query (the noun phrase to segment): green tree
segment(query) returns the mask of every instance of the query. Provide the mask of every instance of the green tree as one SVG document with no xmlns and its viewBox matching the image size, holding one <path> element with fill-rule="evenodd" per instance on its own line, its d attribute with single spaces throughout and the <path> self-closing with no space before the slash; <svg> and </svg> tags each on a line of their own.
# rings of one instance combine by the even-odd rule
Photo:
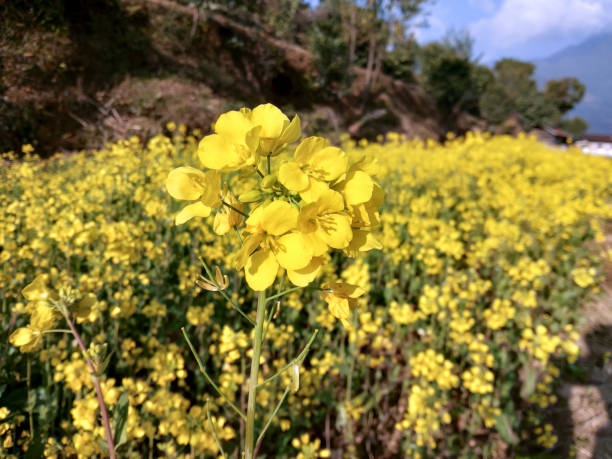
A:
<svg viewBox="0 0 612 459">
<path fill-rule="evenodd" d="M 463 113 L 468 113 L 475 116 L 479 116 L 479 101 L 483 93 L 493 78 L 490 70 L 478 64 L 477 60 L 472 57 L 473 41 L 467 32 L 450 32 L 442 42 L 429 43 L 421 48 L 419 55 L 420 78 L 425 89 L 433 98 L 448 129 L 454 129 L 457 118 Z"/>
<path fill-rule="evenodd" d="M 545 86 L 544 93 L 545 97 L 555 106 L 562 115 L 569 111 L 583 98 L 585 91 L 585 86 L 576 78 L 570 77 L 559 79 L 552 79 L 547 81 Z"/>
<path fill-rule="evenodd" d="M 588 123 L 580 117 L 572 117 L 574 118 L 565 119 L 561 120 L 558 125 L 559 128 L 564 130 L 576 138 L 580 138 L 585 134 L 588 128 Z"/>
<path fill-rule="evenodd" d="M 367 100 L 370 89 L 376 82 L 383 69 L 383 63 L 390 50 L 398 48 L 396 58 L 411 60 L 409 56 L 400 57 L 401 47 L 411 40 L 410 34 L 406 30 L 406 24 L 418 14 L 427 0 L 323 0 L 318 9 L 323 11 L 323 21 L 330 17 L 337 18 L 340 34 L 335 27 L 319 26 L 320 19 L 315 27 L 322 36 L 310 43 L 319 49 L 312 49 L 315 53 L 334 55 L 343 62 L 347 62 L 348 70 L 353 66 L 365 67 L 364 86 L 364 101 Z M 343 40 L 346 48 L 336 41 L 338 37 Z M 324 46 L 330 46 L 330 51 L 323 50 Z M 345 51 L 344 56 L 338 53 Z"/>
<path fill-rule="evenodd" d="M 350 85 L 351 79 L 349 69 L 350 65 L 348 49 L 348 44 L 343 37 L 341 18 L 337 0 L 327 1 L 325 8 L 321 8 L 318 19 L 309 33 L 309 46 L 312 53 L 316 74 L 313 80 L 313 84 L 316 89 L 325 91 L 325 96 L 330 96 L 339 88 L 345 88 Z"/>
<path fill-rule="evenodd" d="M 557 123 L 562 115 L 557 104 L 552 102 L 551 98 L 538 91 L 537 84 L 533 78 L 534 64 L 513 59 L 505 58 L 495 63 L 493 70 L 493 79 L 484 92 L 480 101 L 480 111 L 483 118 L 491 125 L 498 125 L 512 116 L 517 116 L 523 129 L 530 130 L 536 127 Z"/>
</svg>

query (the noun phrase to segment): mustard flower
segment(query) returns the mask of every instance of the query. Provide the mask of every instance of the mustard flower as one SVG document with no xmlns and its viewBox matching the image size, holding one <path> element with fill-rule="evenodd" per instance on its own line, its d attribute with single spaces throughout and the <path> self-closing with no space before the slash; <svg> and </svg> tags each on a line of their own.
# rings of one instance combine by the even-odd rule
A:
<svg viewBox="0 0 612 459">
<path fill-rule="evenodd" d="M 337 192 L 328 189 L 322 193 L 316 202 L 305 204 L 300 211 L 298 222 L 299 229 L 307 243 L 311 249 L 314 256 L 322 256 L 330 247 L 338 249 L 342 249 L 347 247 L 353 236 L 351 228 L 351 219 L 349 215 L 344 212 L 344 204 L 342 196 Z"/>
<path fill-rule="evenodd" d="M 361 296 L 365 293 L 363 288 L 342 282 L 326 283 L 322 286 L 321 297 L 328 305 L 330 313 L 342 322 L 345 327 L 350 328 L 350 324 L 348 320 L 350 317 L 350 309 L 357 306 L 357 298 Z"/>
<path fill-rule="evenodd" d="M 348 159 L 345 153 L 340 149 L 329 145 L 329 140 L 315 136 L 304 139 L 298 146 L 292 160 L 281 165 L 279 169 L 279 180 L 288 190 L 299 193 L 302 199 L 307 202 L 314 202 L 328 187 L 328 183 L 336 181 L 345 173 L 348 165 Z"/>
<path fill-rule="evenodd" d="M 200 142 L 198 148 L 198 155 L 201 163 L 204 167 L 215 170 L 224 171 L 237 170 L 244 167 L 255 165 L 258 158 L 259 137 L 262 127 L 253 124 L 250 118 L 250 110 L 244 109 L 238 111 L 231 111 L 220 115 L 214 125 L 215 134 L 204 137 Z"/>
<path fill-rule="evenodd" d="M 203 172 L 195 168 L 185 166 L 174 169 L 170 172 L 166 180 L 166 187 L 169 193 L 173 198 L 183 200 L 196 201 L 182 209 L 175 217 L 175 222 L 177 225 L 185 223 L 194 217 L 208 217 L 213 209 L 221 204 L 220 197 L 220 174 L 216 171 L 211 171 Z"/>
<path fill-rule="evenodd" d="M 270 103 L 257 106 L 250 113 L 250 119 L 253 125 L 262 127 L 259 133 L 261 153 L 265 156 L 274 156 L 279 154 L 287 145 L 296 141 L 301 137 L 301 126 L 299 117 L 295 116 L 290 122 L 288 117 L 282 113 L 282 111 Z"/>
<path fill-rule="evenodd" d="M 280 266 L 288 270 L 299 270 L 308 266 L 313 256 L 312 248 L 305 244 L 304 236 L 297 229 L 299 210 L 285 201 L 276 200 L 255 209 L 246 221 L 246 231 L 251 233 L 244 241 L 238 256 L 238 269 L 245 268 L 245 276 L 248 284 L 254 291 L 261 291 L 271 286 L 278 272 Z"/>
</svg>

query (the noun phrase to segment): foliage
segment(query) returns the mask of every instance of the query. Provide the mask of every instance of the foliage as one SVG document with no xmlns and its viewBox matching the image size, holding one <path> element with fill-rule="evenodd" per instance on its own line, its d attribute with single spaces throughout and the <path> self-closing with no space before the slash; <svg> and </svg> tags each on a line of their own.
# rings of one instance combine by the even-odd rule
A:
<svg viewBox="0 0 612 459">
<path fill-rule="evenodd" d="M 578 138 L 582 137 L 586 132 L 588 128 L 588 124 L 582 118 L 578 117 L 572 117 L 563 119 L 559 122 L 558 127 L 564 130 L 572 135 L 573 137 Z"/>
<path fill-rule="evenodd" d="M 441 144 L 408 140 L 391 133 L 383 144 L 345 140 L 342 146 L 350 158 L 375 157 L 371 170 L 387 193 L 378 234 L 385 249 L 349 261 L 332 253 L 321 277 L 324 282 L 347 281 L 366 290 L 344 329 L 333 317 L 315 289 L 289 295 L 277 304 L 261 360 L 266 373 L 282 368 L 304 346 L 314 327 L 328 330 L 315 341 L 299 375 L 299 392 L 290 394 L 259 453 L 279 457 L 325 457 L 325 448 L 354 457 L 365 457 L 367 451 L 416 457 L 473 455 L 483 457 L 530 448 L 551 449 L 557 437 L 544 421 L 544 408 L 555 403 L 554 383 L 564 365 L 577 357 L 578 304 L 595 292 L 601 275 L 601 257 L 588 242 L 602 238 L 600 221 L 612 218 L 610 207 L 612 167 L 607 159 L 583 156 L 578 150 L 552 151 L 530 138 L 490 137 L 473 134 Z M 226 452 L 238 451 L 239 420 L 200 374 L 178 330 L 185 326 L 205 367 L 237 405 L 244 404 L 250 336 L 242 331 L 243 319 L 226 300 L 194 287 L 201 270 L 198 256 L 228 275 L 227 296 L 252 315 L 253 296 L 241 272 L 232 269 L 239 246 L 235 238 L 214 235 L 212 218 L 173 226 L 174 214 L 182 208 L 163 190 L 168 172 L 178 165 L 195 164 L 199 132 L 187 135 L 184 126 L 169 125 L 167 135 L 158 135 L 143 145 L 136 138 L 109 145 L 94 154 L 86 152 L 40 161 L 29 152 L 21 162 L 8 155 L 0 172 L 0 290 L 2 313 L 0 339 L 5 343 L 12 332 L 29 321 L 21 290 L 41 272 L 47 272 L 51 283 L 94 293 L 98 301 L 76 325 L 87 342 L 106 344 L 113 353 L 101 388 L 111 412 L 121 409 L 120 394 L 128 394 L 126 441 L 118 450 L 121 457 L 217 457 L 218 451 L 211 425 Z M 23 354 L 12 345 L 3 348 L 0 363 L 0 451 L 3 457 L 20 457 L 41 447 L 46 457 L 101 455 L 103 432 L 99 424 L 92 381 L 72 340 L 61 334 L 45 335 L 39 353 Z M 289 374 L 281 376 L 274 391 L 265 387 L 258 392 L 258 405 L 265 410 L 275 406 L 283 389 L 296 384 Z"/>
<path fill-rule="evenodd" d="M 585 91 L 585 86 L 577 78 L 567 77 L 558 80 L 552 79 L 547 81 L 544 90 L 544 96 L 551 101 L 560 113 L 564 114 L 569 111 L 583 98 Z"/>
<path fill-rule="evenodd" d="M 517 116 L 523 129 L 527 130 L 548 125 L 557 125 L 563 114 L 579 101 L 584 92 L 584 86 L 574 78 L 569 78 L 561 80 L 550 80 L 543 92 L 538 91 L 536 83 L 532 76 L 535 68 L 534 64 L 506 58 L 495 63 L 493 71 L 494 79 L 487 87 L 480 101 L 480 111 L 483 118 L 492 125 L 497 125 L 513 116 Z"/>
<path fill-rule="evenodd" d="M 390 51 L 385 54 L 382 65 L 382 69 L 385 74 L 402 81 L 413 83 L 416 81 L 414 77 L 417 63 L 418 45 L 414 38 L 409 38 L 396 43 Z"/>
<path fill-rule="evenodd" d="M 340 90 L 345 90 L 350 87 L 351 77 L 349 70 L 350 66 L 347 43 L 342 37 L 340 18 L 336 11 L 331 10 L 317 21 L 309 33 L 309 47 L 312 53 L 316 74 L 313 83 L 315 89 L 322 90 L 326 97 L 332 97 L 339 89 L 334 90 L 334 86 L 339 86 Z"/>
<path fill-rule="evenodd" d="M 475 116 L 479 116 L 479 102 L 485 89 L 490 83 L 493 78 L 491 71 L 486 67 L 478 64 L 477 60 L 473 58 L 473 53 L 472 49 L 473 41 L 467 33 L 450 32 L 442 42 L 433 42 L 421 47 L 419 54 L 419 64 L 421 81 L 426 91 L 433 97 L 445 123 L 447 129 L 453 130 L 459 113 L 468 113 Z"/>
</svg>

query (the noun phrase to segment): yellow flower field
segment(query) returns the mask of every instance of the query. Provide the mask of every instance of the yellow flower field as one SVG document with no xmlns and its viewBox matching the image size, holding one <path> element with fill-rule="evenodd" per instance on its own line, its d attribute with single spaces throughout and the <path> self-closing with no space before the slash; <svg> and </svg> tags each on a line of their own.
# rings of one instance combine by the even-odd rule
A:
<svg viewBox="0 0 612 459">
<path fill-rule="evenodd" d="M 246 411 L 256 292 L 269 288 L 269 318 L 260 358 L 261 382 L 289 364 L 293 366 L 257 391 L 258 432 L 273 418 L 257 453 L 262 457 L 366 457 L 374 450 L 376 457 L 476 457 L 553 450 L 557 437 L 547 422 L 544 409 L 555 402 L 555 384 L 561 371 L 576 360 L 580 306 L 598 291 L 605 254 L 598 247 L 604 221 L 612 219 L 612 161 L 584 155 L 576 149 L 553 150 L 528 137 L 490 136 L 470 133 L 442 144 L 409 140 L 392 133 L 374 143 L 344 139 L 340 149 L 314 142 L 295 151 L 295 123 L 287 121 L 276 135 L 259 132 L 276 161 L 267 172 L 303 202 L 272 201 L 256 209 L 246 221 L 229 208 L 213 212 L 220 197 L 242 213 L 244 204 L 260 200 L 262 191 L 250 177 L 234 171 L 236 162 L 252 161 L 239 151 L 219 162 L 197 156 L 201 133 L 174 126 L 143 144 L 136 137 L 99 150 L 39 160 L 31 153 L 5 155 L 0 174 L 0 457 L 16 457 L 103 457 L 108 453 L 93 381 L 78 345 L 52 312 L 29 306 L 42 299 L 73 298 L 77 329 L 88 347 L 87 356 L 104 370 L 99 384 L 115 428 L 122 410 L 127 410 L 125 431 L 114 439 L 118 457 L 219 457 L 221 447 L 228 457 L 240 457 L 245 423 L 202 374 L 180 330 L 184 327 L 207 372 L 238 411 Z M 313 227 L 308 244 L 283 226 L 298 206 Z M 323 192 L 313 204 L 308 198 L 317 183 L 337 181 L 347 169 L 351 175 L 339 188 L 343 201 Z M 345 222 L 349 211 L 373 222 L 384 191 L 379 224 L 371 234 Z M 220 121 L 207 141 L 210 148 L 225 148 Z M 233 174 L 232 192 L 217 183 L 218 171 Z M 296 366 L 295 360 L 317 330 L 307 357 Z M 340 229 L 330 237 L 318 230 L 331 221 Z M 323 173 L 313 158 L 327 147 Z M 277 193 L 263 177 L 263 193 Z M 274 417 L 272 412 L 283 396 L 287 398 Z M 262 245 L 258 252 L 244 249 L 247 244 Z M 214 183 L 214 193 L 200 185 Z M 209 170 L 194 172 L 204 162 Z"/>
</svg>

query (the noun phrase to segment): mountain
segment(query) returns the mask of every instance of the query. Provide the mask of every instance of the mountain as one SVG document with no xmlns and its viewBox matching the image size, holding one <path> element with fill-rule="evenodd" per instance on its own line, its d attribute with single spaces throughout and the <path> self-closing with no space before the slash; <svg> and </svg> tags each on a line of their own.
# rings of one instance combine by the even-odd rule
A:
<svg viewBox="0 0 612 459">
<path fill-rule="evenodd" d="M 546 80 L 572 76 L 578 78 L 586 87 L 586 92 L 582 101 L 570 112 L 569 116 L 578 116 L 586 120 L 589 124 L 588 133 L 612 134 L 612 33 L 606 33 L 590 37 L 581 43 L 566 48 L 548 57 L 534 62 L 536 66 L 535 77 L 539 86 L 543 87 Z"/>
</svg>

